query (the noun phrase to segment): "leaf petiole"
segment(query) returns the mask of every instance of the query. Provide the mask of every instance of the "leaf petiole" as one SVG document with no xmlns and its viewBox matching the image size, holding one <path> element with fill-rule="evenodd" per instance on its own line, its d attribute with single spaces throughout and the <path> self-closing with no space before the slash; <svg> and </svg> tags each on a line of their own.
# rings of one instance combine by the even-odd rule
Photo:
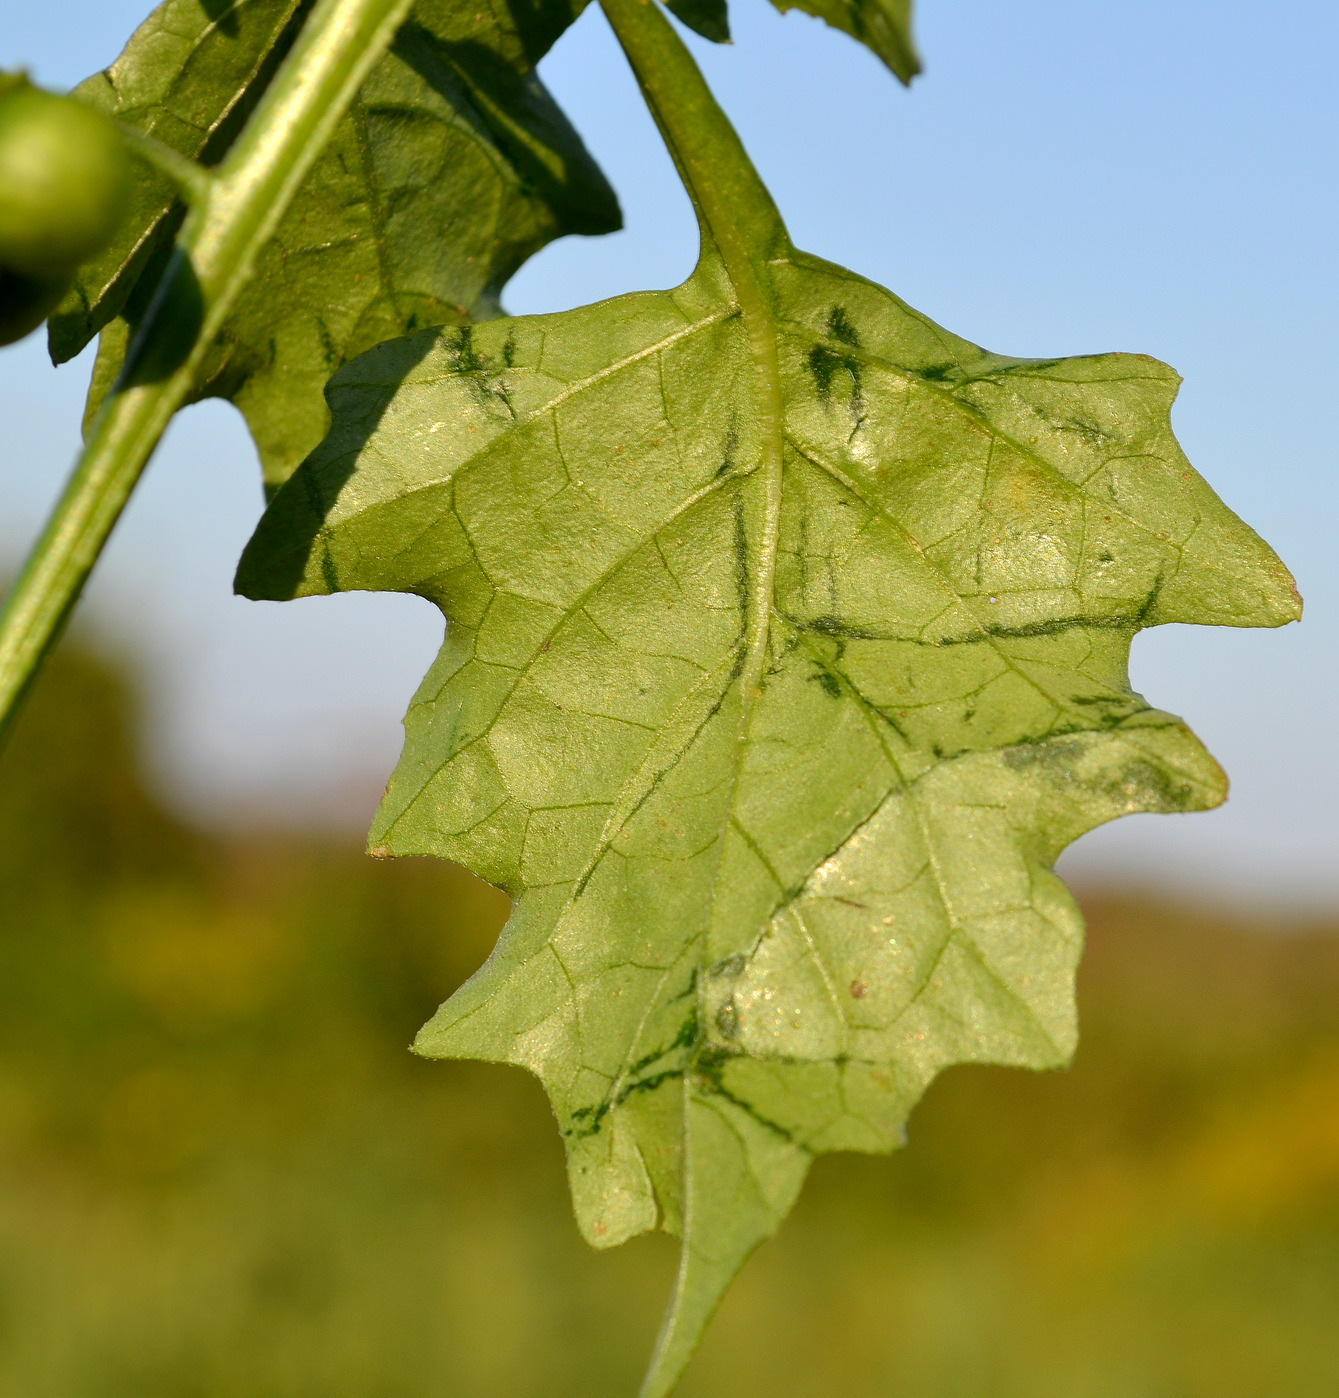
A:
<svg viewBox="0 0 1339 1398">
<path fill-rule="evenodd" d="M 131 152 L 169 179 L 186 202 L 193 207 L 202 207 L 207 204 L 217 180 L 213 173 L 169 146 L 126 122 L 118 121 L 116 126 Z"/>
</svg>

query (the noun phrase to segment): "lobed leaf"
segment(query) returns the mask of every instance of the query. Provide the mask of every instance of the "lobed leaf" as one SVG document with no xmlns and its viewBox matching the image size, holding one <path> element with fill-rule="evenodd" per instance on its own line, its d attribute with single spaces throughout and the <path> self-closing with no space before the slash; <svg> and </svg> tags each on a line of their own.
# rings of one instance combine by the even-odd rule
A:
<svg viewBox="0 0 1339 1398">
<path fill-rule="evenodd" d="M 420 326 L 495 316 L 501 287 L 528 256 L 562 234 L 611 232 L 620 222 L 616 199 L 576 134 L 531 70 L 582 6 L 563 0 L 512 10 L 504 0 L 465 10 L 441 0 L 421 0 L 392 49 L 372 74 L 260 260 L 255 279 L 230 318 L 197 394 L 232 399 L 245 415 L 259 449 L 268 485 L 277 486 L 318 442 L 329 424 L 321 391 L 334 368 L 376 343 Z M 78 96 L 207 165 L 220 161 L 286 51 L 309 6 L 299 0 L 166 0 L 138 30 L 115 65 L 77 88 Z M 86 268 L 50 325 L 53 359 L 67 360 L 101 329 L 103 336 L 89 412 L 111 384 L 157 280 L 150 272 L 167 256 L 182 210 L 164 177 L 145 170 L 133 210 L 112 250 Z"/>
<path fill-rule="evenodd" d="M 463 863 L 517 899 L 496 953 L 420 1035 L 418 1052 L 521 1063 L 544 1080 L 567 1140 L 574 1200 L 587 1239 L 608 1246 L 657 1225 L 685 1236 L 695 1312 L 678 1318 L 691 1340 L 740 1259 L 786 1213 L 813 1153 L 894 1148 L 909 1109 L 938 1069 L 962 1060 L 1058 1067 L 1075 1046 L 1072 979 L 1082 940 L 1079 914 L 1049 866 L 1083 830 L 1127 812 L 1205 809 L 1226 795 L 1222 774 L 1180 721 L 1149 707 L 1127 684 L 1127 649 L 1137 628 L 1172 621 L 1274 626 L 1296 615 L 1287 574 L 1185 463 L 1167 424 L 1177 377 L 1156 361 L 1116 354 L 1040 363 L 1001 359 L 947 334 L 872 283 L 793 251 L 771 263 L 768 291 L 783 371 L 786 443 L 780 532 L 765 558 L 757 418 L 745 333 L 711 253 L 685 286 L 558 315 L 429 332 L 373 350 L 334 378 L 332 434 L 275 500 L 240 565 L 239 590 L 267 599 L 360 588 L 418 592 L 447 614 L 447 641 L 408 713 L 406 746 L 371 835 L 379 853 L 436 855 Z M 750 592 L 772 565 L 765 669 L 751 707 L 741 691 Z"/>
<path fill-rule="evenodd" d="M 991 354 L 935 325 L 880 286 L 795 249 L 735 136 L 664 20 L 636 0 L 605 1 L 700 212 L 703 252 L 687 283 L 564 313 L 426 331 L 373 349 L 331 379 L 332 432 L 273 501 L 239 564 L 238 591 L 271 599 L 355 589 L 413 591 L 448 617 L 443 649 L 408 710 L 405 748 L 372 828 L 374 854 L 432 854 L 463 863 L 513 896 L 513 914 L 491 958 L 419 1034 L 418 1053 L 514 1062 L 542 1079 L 564 1134 L 575 1210 L 587 1240 L 607 1247 L 656 1226 L 683 1238 L 681 1274 L 644 1394 L 668 1393 L 730 1278 L 787 1212 L 816 1153 L 895 1148 L 911 1107 L 940 1068 L 969 1061 L 1056 1068 L 1072 1054 L 1081 918 L 1051 865 L 1082 832 L 1127 812 L 1200 810 L 1224 799 L 1224 775 L 1181 721 L 1148 705 L 1127 680 L 1128 645 L 1138 628 L 1170 622 L 1278 626 L 1300 606 L 1283 564 L 1188 465 L 1169 429 L 1177 375 L 1154 359 L 1118 354 L 1026 361 Z"/>
</svg>

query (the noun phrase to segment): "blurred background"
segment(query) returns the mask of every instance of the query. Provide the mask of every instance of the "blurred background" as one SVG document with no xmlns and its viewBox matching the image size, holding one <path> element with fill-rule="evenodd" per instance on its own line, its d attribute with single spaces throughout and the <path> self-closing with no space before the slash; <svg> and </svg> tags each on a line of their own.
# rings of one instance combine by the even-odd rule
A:
<svg viewBox="0 0 1339 1398">
<path fill-rule="evenodd" d="M 1116 8 L 1043 0 L 920 0 L 925 75 L 907 94 L 857 45 L 807 17 L 735 0 L 733 47 L 692 43 L 802 246 L 883 282 L 952 330 L 1005 353 L 1046 356 L 1117 349 L 1157 354 L 1186 378 L 1173 421 L 1193 463 L 1294 569 L 1309 607 L 1303 625 L 1264 633 L 1167 627 L 1136 640 L 1132 678 L 1152 703 L 1185 715 L 1233 777 L 1233 799 L 1213 814 L 1129 818 L 1085 837 L 1061 862 L 1089 913 L 1092 945 L 1081 977 L 1082 1048 L 1065 1075 L 957 1068 L 932 1087 L 899 1157 L 822 1159 L 791 1222 L 748 1268 L 713 1329 L 683 1392 L 907 1398 L 1304 1398 L 1339 1391 L 1339 749 L 1331 714 L 1339 667 L 1335 444 L 1335 9 L 1321 4 L 1138 0 Z M 403 1048 L 437 1003 L 484 958 L 505 914 L 505 899 L 449 866 L 363 859 L 359 838 L 399 746 L 402 709 L 441 639 L 439 614 L 416 598 L 351 594 L 276 606 L 231 597 L 231 568 L 262 507 L 255 455 L 232 408 L 209 402 L 178 418 L 111 544 L 74 631 L 0 762 L 0 1398 L 394 1398 L 632 1393 L 671 1280 L 673 1244 L 649 1238 L 601 1256 L 585 1250 L 570 1219 L 556 1130 L 538 1087 L 517 1071 L 414 1061 Z M 541 69 L 621 194 L 628 230 L 605 240 L 565 239 L 523 268 L 505 297 L 513 312 L 546 311 L 683 278 L 695 257 L 691 216 L 601 17 L 588 12 Z M 0 352 L 0 577 L 16 566 L 73 460 L 88 358 L 54 371 L 39 336 Z M 5 11 L 0 59 L 62 89 L 113 59 L 148 0 L 51 0 Z"/>
</svg>

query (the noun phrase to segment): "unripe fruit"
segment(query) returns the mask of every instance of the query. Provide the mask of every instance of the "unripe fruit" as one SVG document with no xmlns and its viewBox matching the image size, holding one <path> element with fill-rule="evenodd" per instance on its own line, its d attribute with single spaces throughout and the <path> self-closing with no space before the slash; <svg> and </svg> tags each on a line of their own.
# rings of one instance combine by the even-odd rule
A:
<svg viewBox="0 0 1339 1398">
<path fill-rule="evenodd" d="M 47 279 L 32 278 L 0 267 L 0 347 L 21 339 L 39 326 L 59 302 L 70 285 L 70 276 Z"/>
<path fill-rule="evenodd" d="M 26 86 L 0 97 L 0 266 L 36 279 L 65 277 L 109 244 L 128 201 L 131 184 L 130 162 L 123 142 L 110 120 L 81 103 Z"/>
</svg>

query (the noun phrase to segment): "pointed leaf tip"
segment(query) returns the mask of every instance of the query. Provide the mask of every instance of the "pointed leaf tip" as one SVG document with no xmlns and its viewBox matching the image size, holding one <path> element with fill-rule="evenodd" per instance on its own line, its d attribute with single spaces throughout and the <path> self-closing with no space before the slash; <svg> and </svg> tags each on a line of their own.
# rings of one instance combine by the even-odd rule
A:
<svg viewBox="0 0 1339 1398">
<path fill-rule="evenodd" d="M 782 12 L 797 8 L 847 33 L 875 53 L 905 87 L 923 70 L 912 33 L 912 0 L 772 0 L 775 7 Z"/>
<path fill-rule="evenodd" d="M 685 1226 L 677 1282 L 638 1398 L 667 1398 L 679 1382 L 724 1294 L 751 1253 L 776 1231 L 797 1197 L 812 1157 L 777 1128 L 715 1093 L 686 1085 Z"/>
</svg>

